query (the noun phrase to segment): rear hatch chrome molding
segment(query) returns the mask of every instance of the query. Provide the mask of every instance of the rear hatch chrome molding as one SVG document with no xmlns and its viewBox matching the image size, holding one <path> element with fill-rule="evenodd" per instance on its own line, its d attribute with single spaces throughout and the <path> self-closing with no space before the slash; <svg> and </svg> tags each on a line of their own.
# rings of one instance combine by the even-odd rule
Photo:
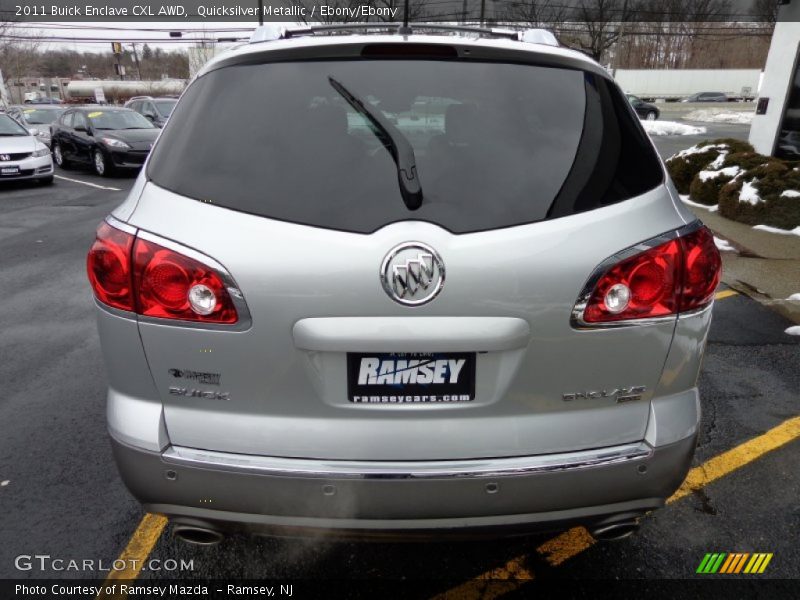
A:
<svg viewBox="0 0 800 600">
<path fill-rule="evenodd" d="M 171 445 L 161 454 L 164 462 L 179 466 L 230 471 L 278 477 L 294 477 L 336 479 L 410 479 L 518 476 L 522 475 L 609 466 L 634 461 L 645 461 L 653 455 L 653 449 L 646 441 L 618 446 L 574 452 L 534 456 L 442 461 L 357 461 L 302 459 L 235 454 L 197 449 Z"/>
</svg>

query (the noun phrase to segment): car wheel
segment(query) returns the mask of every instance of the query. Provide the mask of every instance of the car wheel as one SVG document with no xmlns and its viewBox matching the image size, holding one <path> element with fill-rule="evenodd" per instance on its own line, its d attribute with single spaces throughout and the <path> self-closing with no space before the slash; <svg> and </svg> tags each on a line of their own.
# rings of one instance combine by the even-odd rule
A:
<svg viewBox="0 0 800 600">
<path fill-rule="evenodd" d="M 100 176 L 106 177 L 111 175 L 113 169 L 109 161 L 105 155 L 99 148 L 94 151 L 93 161 L 94 171 Z"/>
<path fill-rule="evenodd" d="M 54 176 L 51 175 L 51 176 L 39 179 L 39 182 L 43 185 L 52 185 L 54 182 Z"/>
<path fill-rule="evenodd" d="M 64 169 L 69 168 L 70 164 L 66 159 L 63 154 L 62 147 L 58 143 L 54 145 L 53 153 L 55 162 L 57 166 Z"/>
<path fill-rule="evenodd" d="M 646 120 L 651 121 L 653 121 L 657 119 L 657 113 L 653 111 L 648 111 L 646 115 Z"/>
</svg>

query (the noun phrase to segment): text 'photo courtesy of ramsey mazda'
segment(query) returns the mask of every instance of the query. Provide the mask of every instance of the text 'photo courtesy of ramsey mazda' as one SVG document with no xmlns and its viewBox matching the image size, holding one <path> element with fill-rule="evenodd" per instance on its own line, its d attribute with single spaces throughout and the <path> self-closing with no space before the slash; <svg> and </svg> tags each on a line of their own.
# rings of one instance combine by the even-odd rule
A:
<svg viewBox="0 0 800 600">
<path fill-rule="evenodd" d="M 166 515 L 189 537 L 214 541 L 232 530 L 269 533 L 321 530 L 348 535 L 480 532 L 508 535 L 578 523 L 609 537 L 631 534 L 643 513 L 663 506 L 690 469 L 701 415 L 697 383 L 721 262 L 711 234 L 682 204 L 630 102 L 602 67 L 579 52 L 558 47 L 545 31 L 490 37 L 437 35 L 433 25 L 424 35 L 279 36 L 270 26 L 256 32 L 253 42 L 209 61 L 180 98 L 129 197 L 100 225 L 87 264 L 109 382 L 108 425 L 122 479 L 148 511 Z"/>
</svg>

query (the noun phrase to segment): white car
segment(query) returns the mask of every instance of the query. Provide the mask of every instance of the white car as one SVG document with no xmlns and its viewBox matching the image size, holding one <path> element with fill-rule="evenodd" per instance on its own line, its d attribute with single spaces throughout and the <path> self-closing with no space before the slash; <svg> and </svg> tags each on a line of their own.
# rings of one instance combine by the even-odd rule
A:
<svg viewBox="0 0 800 600">
<path fill-rule="evenodd" d="M 0 114 L 0 181 L 11 180 L 34 179 L 46 184 L 52 184 L 54 179 L 54 168 L 49 148 L 35 137 L 35 132 L 30 131 L 5 114 Z"/>
</svg>

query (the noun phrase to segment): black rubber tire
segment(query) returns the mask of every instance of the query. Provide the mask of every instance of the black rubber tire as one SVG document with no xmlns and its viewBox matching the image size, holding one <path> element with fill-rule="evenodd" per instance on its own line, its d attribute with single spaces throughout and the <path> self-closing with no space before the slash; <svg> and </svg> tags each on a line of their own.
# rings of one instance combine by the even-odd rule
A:
<svg viewBox="0 0 800 600">
<path fill-rule="evenodd" d="M 60 144 L 56 143 L 53 148 L 54 161 L 56 165 L 63 169 L 69 169 L 71 165 L 70 161 L 65 158 L 61 149 Z"/>
</svg>

